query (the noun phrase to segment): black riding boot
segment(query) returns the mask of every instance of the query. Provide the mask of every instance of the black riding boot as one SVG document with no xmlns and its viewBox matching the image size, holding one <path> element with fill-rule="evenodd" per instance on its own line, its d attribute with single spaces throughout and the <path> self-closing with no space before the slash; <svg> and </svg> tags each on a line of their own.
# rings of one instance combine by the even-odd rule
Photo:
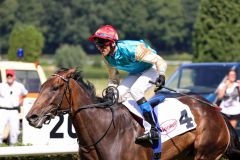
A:
<svg viewBox="0 0 240 160">
<path fill-rule="evenodd" d="M 146 133 L 145 134 L 141 136 L 136 138 L 136 142 L 144 142 L 148 141 L 152 143 L 152 140 L 158 140 L 159 138 L 159 136 L 157 128 L 155 123 L 153 119 L 151 106 L 145 99 L 146 98 L 140 99 L 143 101 L 138 102 L 138 103 L 143 113 L 143 116 L 145 120 L 151 124 L 151 127 L 150 132 Z"/>
<path fill-rule="evenodd" d="M 147 112 L 143 114 L 144 117 L 146 121 L 150 123 L 151 125 L 151 127 L 150 132 L 148 132 L 141 136 L 136 138 L 136 142 L 150 141 L 152 144 L 152 140 L 158 140 L 159 138 L 158 130 L 157 129 L 155 125 L 155 122 L 153 126 L 151 122 L 154 122 L 152 118 L 152 116 L 151 112 Z"/>
</svg>

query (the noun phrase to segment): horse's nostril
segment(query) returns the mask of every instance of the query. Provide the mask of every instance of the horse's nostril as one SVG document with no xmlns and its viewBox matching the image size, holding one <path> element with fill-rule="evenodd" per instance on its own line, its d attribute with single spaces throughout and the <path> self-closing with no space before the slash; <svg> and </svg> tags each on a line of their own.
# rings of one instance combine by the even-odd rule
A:
<svg viewBox="0 0 240 160">
<path fill-rule="evenodd" d="M 38 115 L 34 114 L 32 115 L 31 116 L 27 118 L 27 120 L 33 122 L 38 120 Z"/>
</svg>

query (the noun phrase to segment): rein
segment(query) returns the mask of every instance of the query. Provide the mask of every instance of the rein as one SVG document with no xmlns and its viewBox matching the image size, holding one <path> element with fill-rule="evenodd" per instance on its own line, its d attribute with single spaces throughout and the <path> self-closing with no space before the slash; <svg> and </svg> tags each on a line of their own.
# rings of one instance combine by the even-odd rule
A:
<svg viewBox="0 0 240 160">
<path fill-rule="evenodd" d="M 73 119 L 76 115 L 78 113 L 83 110 L 88 109 L 98 108 L 103 109 L 109 108 L 111 110 L 112 116 L 111 121 L 107 129 L 104 133 L 98 140 L 93 143 L 89 145 L 81 145 L 78 138 L 79 149 L 80 148 L 88 148 L 96 145 L 97 144 L 105 137 L 112 125 L 112 123 L 114 127 L 114 111 L 112 107 L 111 106 L 115 104 L 117 102 L 118 96 L 118 94 L 116 99 L 116 97 L 112 97 L 112 99 L 106 96 L 105 95 L 107 101 L 101 103 L 85 105 L 81 107 L 80 107 L 74 112 L 71 111 L 71 107 L 72 105 L 71 101 L 72 93 L 71 89 L 69 86 L 69 79 L 67 79 L 64 77 L 58 74 L 54 74 L 51 76 L 56 76 L 62 79 L 67 84 L 65 88 L 60 102 L 57 106 L 57 107 L 56 111 L 57 115 L 63 115 L 68 113 L 71 117 Z M 60 110 L 61 108 L 64 96 L 64 94 L 67 100 L 69 105 L 69 109 L 64 110 Z M 67 88 L 69 91 L 69 99 L 66 95 Z M 105 89 L 106 95 L 108 90 L 106 90 Z M 110 87 L 110 90 L 112 90 L 112 87 Z M 48 124 L 50 122 L 49 120 Z"/>
<path fill-rule="evenodd" d="M 79 109 L 75 112 L 74 116 L 81 111 L 85 109 L 98 108 L 102 109 L 109 108 L 111 110 L 112 116 L 111 121 L 107 129 L 101 137 L 95 142 L 89 145 L 81 145 L 79 140 L 78 138 L 78 143 L 80 148 L 88 148 L 92 146 L 95 146 L 97 144 L 105 137 L 109 130 L 112 124 L 114 125 L 112 126 L 116 126 L 114 124 L 114 111 L 112 107 L 108 106 L 104 107 L 106 106 L 103 107 L 102 105 L 110 104 L 108 103 L 110 102 L 102 102 L 104 103 L 100 103 L 89 105 L 85 105 L 84 107 L 78 108 Z"/>
<path fill-rule="evenodd" d="M 217 106 L 215 105 L 203 100 L 192 96 L 178 91 L 167 87 L 165 86 L 159 86 L 159 84 L 155 82 L 151 81 L 148 82 L 157 86 L 155 87 L 160 87 L 176 93 L 180 94 L 180 95 L 188 97 L 195 100 L 199 102 L 210 106 L 218 110 L 222 110 Z M 156 89 L 155 92 L 159 90 L 157 89 Z"/>
</svg>

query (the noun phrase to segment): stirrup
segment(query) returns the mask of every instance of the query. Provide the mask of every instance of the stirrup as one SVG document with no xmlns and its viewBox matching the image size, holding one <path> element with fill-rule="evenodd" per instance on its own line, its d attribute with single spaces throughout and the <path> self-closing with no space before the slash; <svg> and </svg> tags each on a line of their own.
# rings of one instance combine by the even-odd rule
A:
<svg viewBox="0 0 240 160">
<path fill-rule="evenodd" d="M 160 140 L 159 139 L 159 135 L 157 129 L 154 128 L 153 130 L 153 128 L 149 131 L 151 132 L 145 133 L 145 134 L 141 136 L 136 138 L 136 143 L 143 142 L 150 142 L 152 145 L 152 141 Z"/>
</svg>

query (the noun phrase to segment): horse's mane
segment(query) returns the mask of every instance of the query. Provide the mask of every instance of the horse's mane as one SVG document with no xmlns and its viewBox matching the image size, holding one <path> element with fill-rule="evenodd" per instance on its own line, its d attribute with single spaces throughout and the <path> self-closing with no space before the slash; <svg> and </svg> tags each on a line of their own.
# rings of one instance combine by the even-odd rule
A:
<svg viewBox="0 0 240 160">
<path fill-rule="evenodd" d="M 96 103 L 101 103 L 105 101 L 102 97 L 100 97 L 96 96 L 96 91 L 94 86 L 91 82 L 83 80 L 83 75 L 82 71 L 80 71 L 76 70 L 72 75 L 71 78 L 73 78 L 87 93 L 91 96 L 92 100 Z M 117 122 L 119 122 L 118 126 L 121 126 L 121 128 L 126 129 L 126 125 L 127 127 L 131 127 L 133 126 L 128 124 L 137 122 L 134 119 L 141 121 L 139 118 L 130 113 L 128 109 L 125 107 L 120 107 L 123 106 L 118 104 L 113 108 L 118 109 L 119 109 L 118 112 L 117 111 L 115 115 L 114 113 L 114 117 L 117 118 Z M 67 71 L 70 70 L 66 68 L 62 68 L 55 73 L 57 74 L 61 72 Z M 136 118 L 133 118 L 134 117 Z"/>
<path fill-rule="evenodd" d="M 97 101 L 101 101 L 102 98 L 98 97 L 96 94 L 96 90 L 94 86 L 91 82 L 83 80 L 83 75 L 82 71 L 76 70 L 73 74 L 71 78 L 73 78 L 90 96 L 93 100 Z M 68 68 L 62 68 L 58 70 L 57 69 L 56 74 L 57 74 L 61 72 L 63 72 L 69 70 Z"/>
</svg>

